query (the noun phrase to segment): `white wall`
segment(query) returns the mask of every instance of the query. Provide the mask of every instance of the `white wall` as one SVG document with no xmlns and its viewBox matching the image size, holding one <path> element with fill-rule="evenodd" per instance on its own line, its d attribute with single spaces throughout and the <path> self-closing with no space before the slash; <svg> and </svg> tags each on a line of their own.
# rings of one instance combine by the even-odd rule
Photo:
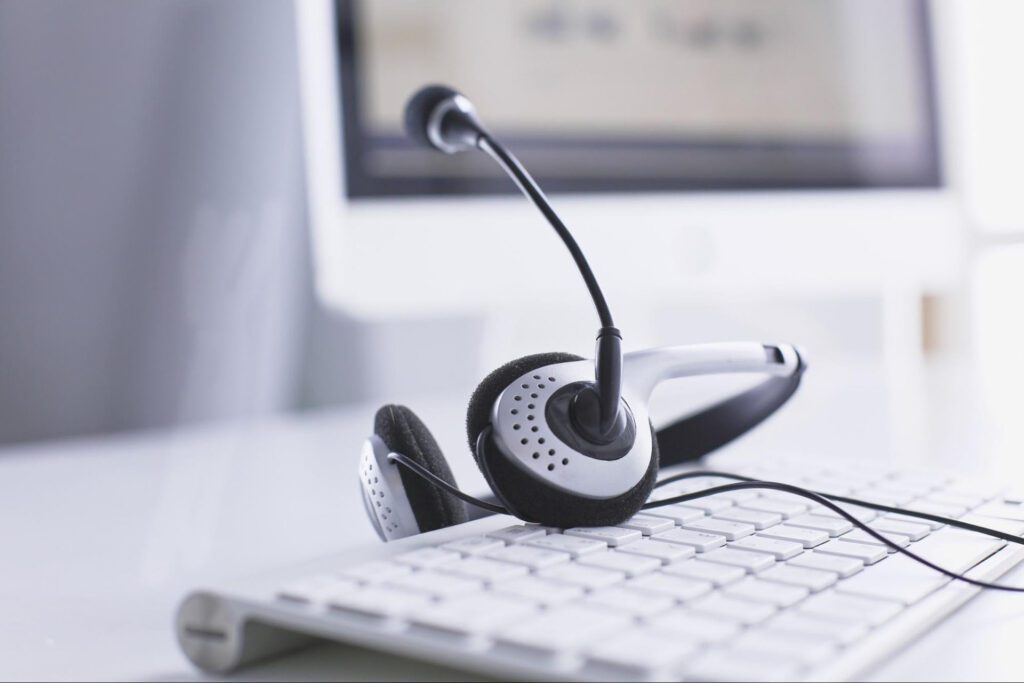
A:
<svg viewBox="0 0 1024 683">
<path fill-rule="evenodd" d="M 294 402 L 307 270 L 294 29 L 291 4 L 285 0 L 199 2 L 106 0 L 75 2 L 5 0 L 0 5 L 0 441 L 150 426 L 278 409 Z"/>
</svg>

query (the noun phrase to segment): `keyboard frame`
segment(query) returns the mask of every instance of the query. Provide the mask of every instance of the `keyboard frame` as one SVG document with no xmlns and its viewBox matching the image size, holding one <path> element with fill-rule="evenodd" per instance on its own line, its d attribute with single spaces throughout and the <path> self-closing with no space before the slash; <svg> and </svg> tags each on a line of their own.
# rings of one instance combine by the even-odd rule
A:
<svg viewBox="0 0 1024 683">
<path fill-rule="evenodd" d="M 349 643 L 384 653 L 392 653 L 481 674 L 519 679 L 550 680 L 579 680 L 584 671 L 545 657 L 529 662 L 526 657 L 511 658 L 493 650 L 473 651 L 453 637 L 416 630 L 396 629 L 367 618 L 331 611 L 325 607 L 281 600 L 276 596 L 282 585 L 301 577 L 331 573 L 419 548 L 435 546 L 470 535 L 483 534 L 522 522 L 510 516 L 495 516 L 386 544 L 364 545 L 342 553 L 226 585 L 193 591 L 181 603 L 174 625 L 181 650 L 201 670 L 221 674 L 312 645 L 322 639 Z M 959 582 L 950 582 L 879 627 L 861 641 L 845 649 L 828 665 L 808 670 L 800 680 L 849 680 L 861 677 L 978 594 L 981 589 Z M 1024 546 L 1007 545 L 969 570 L 966 576 L 992 582 L 1024 560 Z"/>
</svg>

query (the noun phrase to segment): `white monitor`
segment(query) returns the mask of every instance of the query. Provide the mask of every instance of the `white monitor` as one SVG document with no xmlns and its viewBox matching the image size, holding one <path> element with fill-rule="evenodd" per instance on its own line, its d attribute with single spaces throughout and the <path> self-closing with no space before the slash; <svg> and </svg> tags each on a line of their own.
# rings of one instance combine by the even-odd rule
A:
<svg viewBox="0 0 1024 683">
<path fill-rule="evenodd" d="M 545 305 L 577 305 L 586 315 L 587 295 L 562 247 L 534 209 L 478 158 L 453 166 L 445 159 L 428 162 L 404 146 L 399 125 L 403 98 L 425 81 L 451 81 L 475 101 L 482 117 L 553 190 L 553 202 L 586 252 L 612 304 L 770 295 L 839 297 L 881 291 L 889 286 L 916 292 L 947 287 L 956 275 L 962 237 L 954 196 L 942 179 L 939 126 L 941 80 L 932 55 L 943 34 L 941 16 L 927 14 L 924 0 L 835 0 L 819 3 L 755 0 L 621 3 L 487 2 L 464 0 L 424 3 L 314 0 L 297 4 L 310 218 L 314 236 L 317 286 L 321 299 L 358 317 L 411 316 Z M 677 59 L 679 78 L 694 83 L 677 113 L 672 98 L 636 102 L 637 93 L 657 86 L 643 66 Z M 550 86 L 551 106 L 539 104 L 546 61 L 583 82 L 577 106 Z M 621 48 L 633 56 L 635 70 L 610 73 L 608 51 Z M 830 62 L 828 66 L 804 69 L 807 81 L 785 79 L 795 65 Z M 508 33 L 519 30 L 543 43 L 528 51 Z M 592 106 L 612 83 L 617 107 Z M 529 93 L 532 108 L 515 104 L 515 92 Z M 595 32 L 580 48 L 572 31 Z M 503 68 L 501 58 L 526 61 L 516 69 Z M 755 81 L 762 96 L 742 94 Z M 477 30 L 490 17 L 493 33 Z M 843 79 L 828 83 L 831 67 Z M 661 137 L 640 139 L 638 129 Z"/>
</svg>

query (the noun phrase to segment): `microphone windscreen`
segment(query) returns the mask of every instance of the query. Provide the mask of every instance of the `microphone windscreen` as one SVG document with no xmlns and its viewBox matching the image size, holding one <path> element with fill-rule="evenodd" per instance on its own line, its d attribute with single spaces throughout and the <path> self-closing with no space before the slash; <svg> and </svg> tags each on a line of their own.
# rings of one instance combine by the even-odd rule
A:
<svg viewBox="0 0 1024 683">
<path fill-rule="evenodd" d="M 406 104 L 404 116 L 405 129 L 410 138 L 426 146 L 434 147 L 428 136 L 428 122 L 432 113 L 438 105 L 446 99 L 454 96 L 459 93 L 450 87 L 435 84 L 426 86 L 417 91 Z"/>
</svg>

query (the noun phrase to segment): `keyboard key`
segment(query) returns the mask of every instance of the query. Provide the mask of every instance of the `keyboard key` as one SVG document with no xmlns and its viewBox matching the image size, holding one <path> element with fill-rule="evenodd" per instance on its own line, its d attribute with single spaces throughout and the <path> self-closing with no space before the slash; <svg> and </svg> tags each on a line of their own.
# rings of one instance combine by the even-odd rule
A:
<svg viewBox="0 0 1024 683">
<path fill-rule="evenodd" d="M 763 531 L 756 534 L 756 536 L 800 543 L 805 548 L 811 548 L 823 544 L 829 540 L 829 534 L 825 531 L 820 530 L 796 527 L 788 524 L 782 524 Z"/>
<path fill-rule="evenodd" d="M 885 548 L 888 553 L 893 553 L 898 551 L 890 545 L 877 539 L 863 530 L 856 529 L 840 537 L 844 541 L 872 545 Z M 880 534 L 887 539 L 893 544 L 900 548 L 906 547 L 910 545 L 910 539 L 903 535 L 884 533 Z"/>
<path fill-rule="evenodd" d="M 915 511 L 955 519 L 959 519 L 969 511 L 966 507 L 942 503 L 935 502 L 925 499 L 920 499 L 913 502 L 907 506 L 907 511 Z M 928 524 L 931 529 L 941 528 L 941 526 L 936 527 L 933 521 L 907 516 L 902 518 L 908 521 L 913 520 L 922 523 Z"/>
<path fill-rule="evenodd" d="M 574 600 L 584 595 L 584 589 L 577 585 L 547 580 L 533 576 L 525 577 L 502 582 L 494 587 L 494 592 L 519 598 L 547 606 L 556 605 Z"/>
<path fill-rule="evenodd" d="M 759 572 L 773 565 L 776 561 L 770 555 L 729 548 L 721 548 L 702 554 L 701 559 L 705 561 L 739 567 L 751 573 Z"/>
<path fill-rule="evenodd" d="M 967 493 L 944 490 L 939 490 L 927 496 L 927 500 L 938 503 L 962 506 L 969 509 L 973 509 L 985 503 L 989 496 L 976 493 Z"/>
<path fill-rule="evenodd" d="M 737 621 L 748 626 L 763 622 L 777 612 L 775 606 L 768 603 L 760 603 L 716 593 L 694 601 L 688 606 L 696 612 L 707 614 L 716 617 Z"/>
<path fill-rule="evenodd" d="M 633 577 L 654 571 L 661 567 L 661 559 L 624 553 L 612 550 L 600 553 L 591 554 L 579 559 L 576 564 L 582 566 L 595 567 L 624 573 L 628 577 Z"/>
<path fill-rule="evenodd" d="M 1024 535 L 1024 522 L 1009 520 L 1001 518 L 989 517 L 981 516 L 973 513 L 969 513 L 960 519 L 964 522 L 992 529 L 1017 536 Z"/>
<path fill-rule="evenodd" d="M 661 573 L 654 573 L 639 577 L 626 583 L 626 587 L 632 590 L 650 592 L 668 596 L 683 602 L 705 595 L 713 590 L 713 586 L 710 582 L 702 581 Z"/>
<path fill-rule="evenodd" d="M 872 509 L 844 503 L 841 503 L 840 506 L 843 511 L 859 521 L 866 523 L 871 521 L 878 517 L 879 513 Z M 826 517 L 840 520 L 848 522 L 845 517 L 831 509 L 821 505 L 812 505 L 809 513 L 817 516 Z"/>
<path fill-rule="evenodd" d="M 606 542 L 559 534 L 551 534 L 544 537 L 524 543 L 528 546 L 569 553 L 572 557 L 577 558 L 589 554 L 605 550 L 609 547 Z"/>
<path fill-rule="evenodd" d="M 427 569 L 439 566 L 446 563 L 453 562 L 462 558 L 459 553 L 428 547 L 401 554 L 394 557 L 395 562 L 408 565 L 420 569 Z"/>
<path fill-rule="evenodd" d="M 656 516 L 672 520 L 675 524 L 680 525 L 703 518 L 705 514 L 702 510 L 676 505 L 670 505 L 661 507 L 645 509 L 644 514 L 648 516 Z"/>
<path fill-rule="evenodd" d="M 526 575 L 529 570 L 524 566 L 478 557 L 469 557 L 456 562 L 443 565 L 438 568 L 439 572 L 470 578 L 478 579 L 490 584 Z"/>
<path fill-rule="evenodd" d="M 651 629 L 671 634 L 692 638 L 702 643 L 718 643 L 729 639 L 736 635 L 742 628 L 741 623 L 735 620 L 697 614 L 682 610 L 673 610 L 645 621 Z"/>
<path fill-rule="evenodd" d="M 853 524 L 843 519 L 823 516 L 816 514 L 808 514 L 799 516 L 788 520 L 787 524 L 794 527 L 811 529 L 826 532 L 832 537 L 837 537 L 853 529 Z"/>
<path fill-rule="evenodd" d="M 786 499 L 778 498 L 771 498 L 762 496 L 762 497 L 743 503 L 742 507 L 749 509 L 778 514 L 786 520 L 804 513 L 808 509 L 808 505 L 795 497 L 790 496 Z"/>
<path fill-rule="evenodd" d="M 693 547 L 699 554 L 724 546 L 726 542 L 726 537 L 721 535 L 684 529 L 674 529 L 663 533 L 655 535 L 652 539 L 658 541 L 685 545 Z"/>
<path fill-rule="evenodd" d="M 772 655 L 746 653 L 729 649 L 724 649 L 703 653 L 687 662 L 684 669 L 684 674 L 688 680 L 757 681 L 789 681 L 794 679 L 801 666 L 800 661 Z"/>
<path fill-rule="evenodd" d="M 1003 547 L 1006 543 L 1001 540 L 975 533 L 951 529 L 946 529 L 934 533 L 913 546 L 914 552 L 938 565 L 955 572 L 962 573 L 988 557 Z"/>
<path fill-rule="evenodd" d="M 619 525 L 620 527 L 640 531 L 645 537 L 671 529 L 676 525 L 673 521 L 664 518 L 641 515 L 637 515 Z"/>
<path fill-rule="evenodd" d="M 744 550 L 769 554 L 778 560 L 786 560 L 803 553 L 803 545 L 799 543 L 760 537 L 755 535 L 732 542 L 728 547 Z"/>
<path fill-rule="evenodd" d="M 684 524 L 683 528 L 688 530 L 716 534 L 723 536 L 730 541 L 747 536 L 752 535 L 755 531 L 755 527 L 750 524 L 732 522 L 711 518 L 707 518 Z"/>
<path fill-rule="evenodd" d="M 904 491 L 878 486 L 872 486 L 855 492 L 852 497 L 890 507 L 900 507 L 908 504 L 914 500 L 915 496 Z"/>
<path fill-rule="evenodd" d="M 898 534 L 907 537 L 912 541 L 919 541 L 928 535 L 931 531 L 930 527 L 925 524 L 896 520 L 889 516 L 884 516 L 872 522 L 871 527 L 878 531 L 885 532 L 891 534 Z"/>
<path fill-rule="evenodd" d="M 800 483 L 802 486 L 820 494 L 826 494 L 842 496 L 851 496 L 855 488 L 838 480 L 821 477 L 804 477 Z"/>
<path fill-rule="evenodd" d="M 758 575 L 762 580 L 803 587 L 813 592 L 817 592 L 835 584 L 839 578 L 837 573 L 787 565 L 779 564 L 762 572 Z"/>
<path fill-rule="evenodd" d="M 694 547 L 654 540 L 645 539 L 639 542 L 627 545 L 615 552 L 641 555 L 657 559 L 665 565 L 692 557 L 695 553 Z"/>
<path fill-rule="evenodd" d="M 832 591 L 828 591 L 811 596 L 794 608 L 800 613 L 833 620 L 853 621 L 866 623 L 872 626 L 878 626 L 899 613 L 903 608 L 901 604 L 893 601 L 841 594 Z"/>
<path fill-rule="evenodd" d="M 632 618 L 625 614 L 584 605 L 567 605 L 554 608 L 538 616 L 523 620 L 498 632 L 494 640 L 499 644 L 540 653 L 556 654 L 562 651 L 589 645 L 597 638 L 610 633 L 615 634 L 630 625 Z"/>
<path fill-rule="evenodd" d="M 836 556 L 825 554 L 820 554 L 816 550 L 802 554 L 787 562 L 785 566 L 791 566 L 833 572 L 844 578 L 850 577 L 862 570 L 864 566 L 864 562 L 856 558 Z"/>
<path fill-rule="evenodd" d="M 740 635 L 731 645 L 732 650 L 740 653 L 773 656 L 781 656 L 799 661 L 803 666 L 813 666 L 834 655 L 837 649 L 835 641 L 816 635 L 789 633 L 784 634 L 756 629 Z"/>
<path fill-rule="evenodd" d="M 489 537 L 509 543 L 521 543 L 538 539 L 547 535 L 547 530 L 541 527 L 521 525 L 507 527 L 487 534 Z"/>
<path fill-rule="evenodd" d="M 747 574 L 744 568 L 704 561 L 697 559 L 671 565 L 662 569 L 664 573 L 710 582 L 717 587 L 727 585 L 743 579 Z"/>
<path fill-rule="evenodd" d="M 746 489 L 742 490 L 738 490 L 716 494 L 716 497 L 731 501 L 735 505 L 737 505 L 755 498 L 757 498 L 761 495 L 759 491 L 752 489 Z M 723 481 L 722 483 L 736 483 Z"/>
<path fill-rule="evenodd" d="M 646 591 L 632 590 L 617 586 L 592 592 L 584 601 L 589 604 L 627 613 L 637 617 L 647 617 L 667 611 L 676 605 L 676 601 L 672 596 Z"/>
<path fill-rule="evenodd" d="M 565 535 L 589 539 L 603 542 L 613 547 L 621 546 L 638 541 L 642 538 L 641 532 L 635 530 L 616 527 L 579 527 L 564 530 Z"/>
<path fill-rule="evenodd" d="M 399 588 L 409 591 L 423 593 L 439 598 L 458 597 L 470 592 L 475 592 L 481 589 L 484 585 L 483 581 L 425 570 L 395 577 L 389 580 L 385 585 L 392 588 Z"/>
<path fill-rule="evenodd" d="M 1024 521 L 1024 506 L 1015 504 L 1010 504 L 999 502 L 991 502 L 974 509 L 975 513 L 980 515 L 1008 519 L 1016 521 Z"/>
<path fill-rule="evenodd" d="M 422 606 L 412 611 L 409 620 L 412 624 L 457 634 L 472 635 L 489 632 L 496 628 L 538 613 L 537 606 L 528 602 L 494 594 L 483 593 L 472 596 Z"/>
<path fill-rule="evenodd" d="M 776 513 L 766 512 L 751 510 L 739 507 L 735 507 L 726 510 L 713 516 L 714 519 L 751 524 L 758 530 L 762 530 L 779 524 L 782 520 L 782 516 Z"/>
<path fill-rule="evenodd" d="M 333 595 L 354 591 L 359 588 L 359 584 L 354 581 L 327 575 L 310 577 L 293 582 L 283 587 L 278 593 L 279 598 L 295 602 L 312 603 L 318 603 Z"/>
<path fill-rule="evenodd" d="M 408 574 L 412 571 L 411 567 L 388 561 L 377 561 L 354 566 L 345 569 L 340 573 L 344 577 L 349 578 L 360 582 L 373 584 L 382 582 L 399 575 Z"/>
<path fill-rule="evenodd" d="M 707 514 L 715 514 L 733 506 L 733 503 L 728 499 L 717 496 L 709 496 L 702 498 L 696 498 L 679 504 L 679 505 L 699 510 Z"/>
<path fill-rule="evenodd" d="M 887 551 L 885 547 L 845 541 L 840 539 L 831 541 L 816 548 L 813 552 L 818 553 L 853 558 L 860 560 L 865 564 L 870 565 L 880 561 L 886 557 Z"/>
<path fill-rule="evenodd" d="M 573 584 L 587 590 L 594 590 L 610 586 L 623 581 L 626 577 L 625 573 L 592 567 L 583 566 L 576 563 L 569 563 L 555 566 L 541 571 L 538 576 L 545 579 Z"/>
<path fill-rule="evenodd" d="M 506 547 L 486 553 L 484 557 L 495 560 L 521 565 L 536 570 L 567 562 L 572 558 L 569 553 L 521 544 Z"/>
<path fill-rule="evenodd" d="M 471 536 L 440 545 L 441 549 L 470 556 L 477 555 L 504 547 L 504 542 L 502 541 L 484 536 Z"/>
<path fill-rule="evenodd" d="M 898 555 L 877 567 L 842 582 L 837 586 L 836 591 L 842 593 L 891 600 L 907 605 L 914 604 L 949 581 L 947 577 L 926 567 L 906 556 Z"/>
<path fill-rule="evenodd" d="M 809 590 L 803 587 L 763 581 L 753 577 L 748 577 L 742 581 L 731 585 L 723 589 L 724 593 L 732 597 L 764 603 L 772 604 L 778 607 L 789 607 L 799 602 L 809 595 Z"/>
<path fill-rule="evenodd" d="M 767 631 L 783 633 L 792 633 L 826 637 L 843 646 L 850 645 L 866 635 L 869 629 L 868 625 L 858 622 L 821 618 L 810 615 L 797 613 L 793 611 L 785 611 L 765 623 L 761 628 Z"/>
<path fill-rule="evenodd" d="M 587 658 L 589 665 L 610 667 L 617 673 L 622 673 L 640 680 L 661 679 L 660 672 L 673 672 L 697 651 L 698 643 L 651 629 L 642 628 L 613 636 L 593 645 L 588 651 Z"/>
<path fill-rule="evenodd" d="M 429 595 L 380 586 L 369 586 L 358 590 L 334 595 L 327 601 L 330 609 L 378 618 L 401 617 L 416 609 L 432 603 Z"/>
</svg>

